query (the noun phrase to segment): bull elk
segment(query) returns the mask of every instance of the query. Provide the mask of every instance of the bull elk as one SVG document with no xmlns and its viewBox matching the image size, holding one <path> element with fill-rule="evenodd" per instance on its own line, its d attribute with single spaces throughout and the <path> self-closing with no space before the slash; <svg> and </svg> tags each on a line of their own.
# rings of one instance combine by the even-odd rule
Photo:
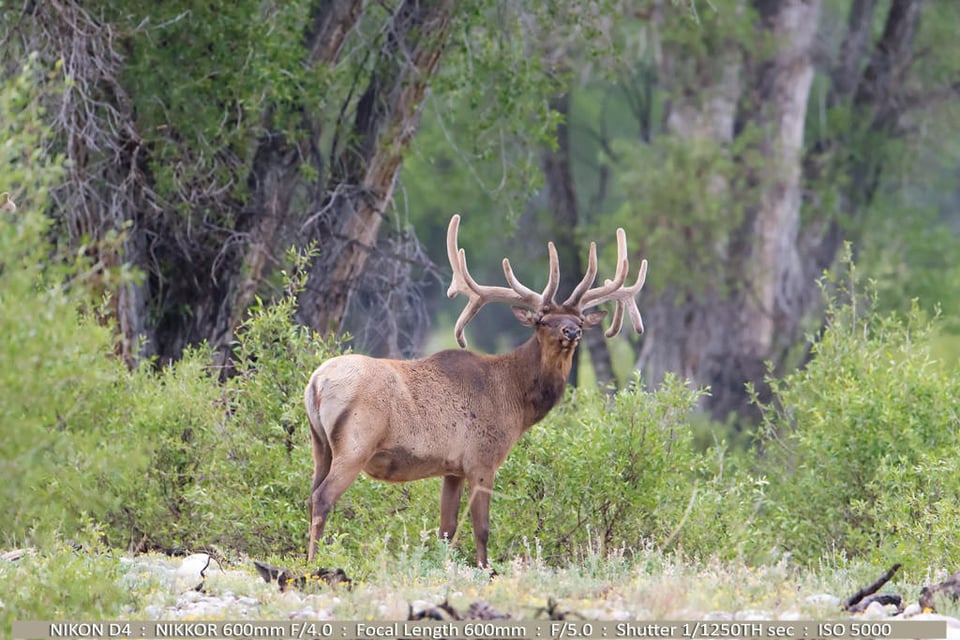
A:
<svg viewBox="0 0 960 640">
<path fill-rule="evenodd" d="M 403 482 L 442 476 L 439 535 L 453 540 L 465 481 L 470 484 L 469 507 L 479 566 L 488 567 L 489 507 L 495 474 L 514 444 L 530 427 L 542 419 L 562 396 L 582 330 L 600 323 L 607 311 L 587 310 L 613 300 L 616 304 L 607 338 L 619 333 L 626 310 L 637 333 L 644 331 L 635 297 L 644 283 L 647 264 L 643 260 L 635 285 L 624 286 L 629 267 L 624 229 L 617 229 L 618 258 L 616 276 L 599 287 L 592 287 L 597 271 L 596 244 L 590 244 L 587 273 L 562 305 L 553 300 L 559 283 L 559 260 L 553 242 L 549 243 L 549 280 L 540 294 L 518 282 L 507 258 L 502 261 L 508 287 L 479 285 L 468 273 L 464 250 L 458 247 L 459 216 L 454 215 L 447 228 L 447 251 L 453 274 L 447 296 L 465 295 L 468 301 L 455 324 L 455 338 L 465 348 L 464 327 L 487 302 L 511 303 L 516 319 L 535 330 L 533 336 L 513 352 L 499 355 L 482 355 L 463 350 L 446 350 L 419 360 L 378 359 L 352 353 L 327 360 L 312 375 L 304 393 L 312 440 L 315 469 L 309 505 L 311 518 L 308 557 L 312 562 L 331 508 L 362 471 L 380 481 Z"/>
</svg>

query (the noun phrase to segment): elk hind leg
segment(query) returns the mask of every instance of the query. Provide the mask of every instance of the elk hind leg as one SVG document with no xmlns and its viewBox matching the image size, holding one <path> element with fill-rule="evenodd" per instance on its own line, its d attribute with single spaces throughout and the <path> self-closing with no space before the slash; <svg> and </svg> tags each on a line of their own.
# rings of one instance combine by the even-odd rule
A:
<svg viewBox="0 0 960 640">
<path fill-rule="evenodd" d="M 322 520 L 318 534 L 314 531 L 317 525 L 315 518 L 315 506 L 316 502 L 313 497 L 317 492 L 319 488 L 329 475 L 332 459 L 332 454 L 325 433 L 321 427 L 314 427 L 311 422 L 311 432 L 313 449 L 314 471 L 310 496 L 308 503 L 310 522 L 310 545 L 307 556 L 312 560 L 315 550 L 316 536 L 322 535 Z"/>
<path fill-rule="evenodd" d="M 312 484 L 308 506 L 310 522 L 310 541 L 308 549 L 308 557 L 312 560 L 316 550 L 316 541 L 322 533 L 323 525 L 321 520 L 319 526 L 319 532 L 317 532 L 317 525 L 314 496 L 320 486 L 328 476 L 332 461 L 332 453 L 329 441 L 320 416 L 321 393 L 313 376 L 305 391 L 305 403 L 311 437 L 314 468 Z"/>
<path fill-rule="evenodd" d="M 339 458 L 332 462 L 325 478 L 312 492 L 310 502 L 311 523 L 310 528 L 310 543 L 308 553 L 308 561 L 312 561 L 317 551 L 318 542 L 322 537 L 327 517 L 329 512 L 337 501 L 358 476 L 364 464 L 364 460 L 346 460 Z"/>
<path fill-rule="evenodd" d="M 440 510 L 440 538 L 452 541 L 457 530 L 460 502 L 464 485 L 464 477 L 448 475 L 443 477 L 441 493 Z"/>
</svg>

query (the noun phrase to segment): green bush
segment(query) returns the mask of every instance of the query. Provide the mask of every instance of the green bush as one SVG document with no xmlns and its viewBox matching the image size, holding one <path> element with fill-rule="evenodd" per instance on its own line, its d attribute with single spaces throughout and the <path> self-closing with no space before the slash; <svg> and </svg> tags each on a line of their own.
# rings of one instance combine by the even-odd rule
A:
<svg viewBox="0 0 960 640">
<path fill-rule="evenodd" d="M 90 521 L 97 522 L 108 545 L 139 549 L 193 547 L 219 543 L 259 549 L 282 542 L 256 528 L 280 515 L 278 526 L 293 530 L 292 518 L 284 518 L 288 493 L 299 487 L 298 505 L 309 487 L 309 470 L 290 463 L 272 435 L 278 423 L 287 429 L 300 417 L 300 392 L 311 369 L 334 349 L 292 326 L 289 299 L 259 310 L 238 339 L 239 375 L 225 387 L 218 382 L 207 348 L 189 350 L 177 364 L 156 372 L 150 362 L 131 372 L 114 355 L 115 333 L 82 276 L 87 265 L 61 255 L 51 243 L 48 188 L 62 178 L 61 159 L 45 152 L 50 137 L 41 123 L 47 91 L 56 90 L 55 73 L 46 77 L 30 63 L 20 76 L 0 86 L 0 191 L 10 191 L 19 204 L 17 212 L 0 212 L 0 430 L 0 472 L 6 480 L 0 488 L 0 544 L 50 546 L 58 539 L 77 537 Z M 295 541 L 288 534 L 279 547 L 293 549 Z M 282 495 L 270 496 L 277 487 L 285 487 Z"/>
<path fill-rule="evenodd" d="M 70 488 L 78 472 L 77 466 L 104 464 L 95 452 L 96 440 L 89 431 L 99 413 L 97 393 L 115 382 L 122 367 L 104 358 L 113 348 L 112 334 L 80 310 L 88 299 L 82 286 L 69 280 L 74 271 L 62 261 L 50 258 L 56 253 L 47 240 L 51 223 L 43 214 L 49 187 L 62 177 L 61 159 L 44 153 L 49 134 L 41 123 L 46 94 L 40 91 L 36 68 L 31 60 L 20 75 L 0 86 L 0 192 L 10 191 L 20 206 L 16 212 L 0 212 L 0 405 L 0 474 L 5 479 L 0 488 L 0 518 L 4 523 L 1 541 L 8 544 L 27 539 L 29 531 L 44 536 L 59 530 L 73 531 L 85 509 L 95 510 L 101 495 L 85 484 Z M 81 510 L 46 500 L 50 493 L 84 502 Z"/>
<path fill-rule="evenodd" d="M 125 568 L 119 559 L 106 554 L 74 551 L 68 547 L 59 546 L 50 550 L 49 554 L 30 554 L 14 562 L 0 561 L 0 628 L 7 638 L 14 621 L 40 620 L 108 620 L 121 618 L 137 604 L 137 597 L 124 583 Z"/>
<path fill-rule="evenodd" d="M 951 566 L 960 547 L 960 455 L 957 399 L 960 395 L 960 375 L 937 363 L 929 346 L 936 327 L 915 306 L 906 317 L 875 315 L 861 299 L 845 305 L 831 304 L 826 329 L 813 346 L 813 357 L 805 368 L 772 383 L 776 402 L 765 409 L 765 466 L 771 478 L 766 524 L 772 541 L 808 563 L 832 552 L 887 563 Z"/>
<path fill-rule="evenodd" d="M 340 352 L 336 340 L 324 340 L 294 322 L 295 294 L 303 284 L 302 269 L 287 277 L 288 294 L 269 305 L 259 301 L 239 330 L 234 349 L 235 374 L 222 387 L 224 413 L 208 434 L 210 448 L 202 480 L 189 489 L 187 497 L 198 513 L 197 521 L 191 524 L 202 531 L 206 540 L 249 553 L 264 554 L 306 550 L 308 519 L 306 505 L 310 490 L 313 466 L 310 441 L 303 401 L 303 391 L 311 373 L 323 360 Z M 295 266 L 300 257 L 291 254 Z"/>
<path fill-rule="evenodd" d="M 524 555 L 535 543 L 541 556 L 550 563 L 565 562 L 579 556 L 626 553 L 652 547 L 675 550 L 702 557 L 743 554 L 750 534 L 747 526 L 763 486 L 723 476 L 723 449 L 701 452 L 695 449 L 689 419 L 699 393 L 670 377 L 655 393 L 644 392 L 638 379 L 611 398 L 599 390 L 581 388 L 519 442 L 498 475 L 493 511 L 492 546 L 498 556 Z"/>
</svg>

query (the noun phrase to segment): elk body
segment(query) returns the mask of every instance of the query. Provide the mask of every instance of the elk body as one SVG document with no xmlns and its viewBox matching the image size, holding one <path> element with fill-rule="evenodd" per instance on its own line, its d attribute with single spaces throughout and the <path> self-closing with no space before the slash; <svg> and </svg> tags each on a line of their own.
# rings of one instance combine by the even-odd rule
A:
<svg viewBox="0 0 960 640">
<path fill-rule="evenodd" d="M 469 507 L 479 566 L 488 567 L 489 508 L 495 474 L 516 441 L 549 412 L 562 396 L 582 330 L 599 323 L 607 312 L 586 310 L 609 301 L 617 302 L 607 337 L 618 334 L 626 310 L 636 331 L 644 330 L 635 297 L 643 285 L 646 271 L 645 259 L 633 286 L 624 286 L 628 268 L 625 233 L 618 228 L 618 265 L 615 279 L 592 289 L 597 270 L 596 245 L 591 243 L 587 273 L 566 301 L 558 303 L 554 300 L 559 278 L 557 252 L 549 243 L 550 278 L 542 294 L 531 290 L 515 279 L 508 259 L 502 261 L 509 288 L 478 285 L 467 271 L 464 250 L 457 247 L 459 216 L 452 216 L 447 232 L 447 250 L 454 275 L 447 296 L 464 295 L 469 299 L 456 324 L 454 333 L 461 348 L 466 346 L 463 329 L 484 304 L 495 301 L 511 304 L 518 320 L 535 331 L 530 339 L 510 354 L 482 355 L 463 350 L 446 350 L 419 360 L 376 359 L 358 354 L 330 358 L 313 373 L 304 393 L 315 462 L 311 498 L 309 560 L 313 560 L 329 511 L 362 471 L 376 479 L 400 483 L 441 475 L 440 536 L 452 539 L 457 528 L 459 508 L 465 483 L 469 486 Z"/>
</svg>

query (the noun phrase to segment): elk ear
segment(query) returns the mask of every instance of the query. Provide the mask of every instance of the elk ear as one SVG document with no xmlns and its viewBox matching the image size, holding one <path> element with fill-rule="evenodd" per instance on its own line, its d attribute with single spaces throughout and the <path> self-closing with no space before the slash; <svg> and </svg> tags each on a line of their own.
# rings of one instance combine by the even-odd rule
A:
<svg viewBox="0 0 960 640">
<path fill-rule="evenodd" d="M 607 310 L 599 310 L 595 311 L 591 311 L 585 315 L 583 323 L 585 328 L 589 328 L 598 325 L 603 320 L 607 313 Z"/>
<path fill-rule="evenodd" d="M 525 308 L 515 306 L 511 307 L 515 316 L 523 325 L 530 327 L 536 326 L 537 322 L 537 314 Z"/>
</svg>

